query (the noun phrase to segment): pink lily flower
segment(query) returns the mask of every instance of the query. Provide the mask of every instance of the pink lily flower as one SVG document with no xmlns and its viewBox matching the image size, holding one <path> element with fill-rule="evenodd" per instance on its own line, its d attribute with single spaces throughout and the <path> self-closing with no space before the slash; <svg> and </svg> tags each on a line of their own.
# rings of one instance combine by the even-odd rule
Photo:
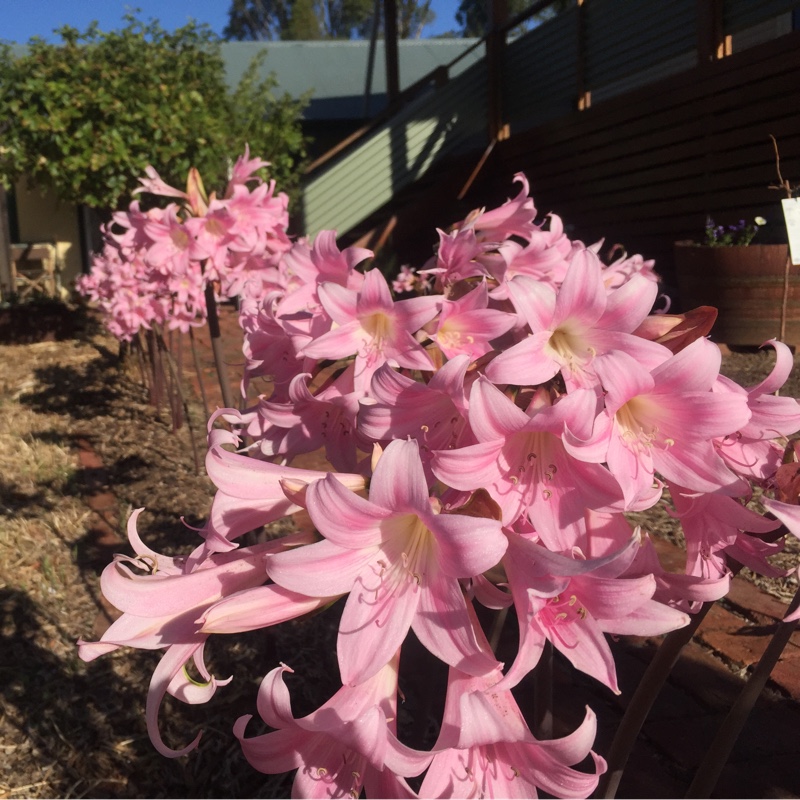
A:
<svg viewBox="0 0 800 800">
<path fill-rule="evenodd" d="M 349 247 L 341 251 L 336 244 L 336 231 L 321 231 L 316 237 L 311 247 L 303 240 L 296 242 L 283 259 L 283 268 L 287 277 L 287 292 L 277 311 L 279 316 L 286 316 L 303 311 L 316 314 L 323 313 L 318 294 L 319 287 L 325 283 L 332 283 L 357 291 L 363 286 L 364 275 L 355 269 L 357 265 L 372 257 L 374 252 L 365 248 Z"/>
<path fill-rule="evenodd" d="M 424 646 L 440 659 L 471 674 L 482 674 L 496 666 L 496 661 L 480 651 L 458 579 L 471 577 L 497 565 L 507 545 L 498 520 L 438 512 L 438 502 L 431 500 L 416 440 L 391 442 L 379 460 L 370 483 L 369 501 L 357 496 L 332 476 L 308 485 L 305 497 L 308 514 L 326 540 L 274 556 L 267 566 L 274 581 L 288 589 L 319 597 L 349 593 L 339 628 L 338 654 L 343 683 L 352 685 L 368 679 L 388 663 L 412 628 Z"/>
<path fill-rule="evenodd" d="M 257 412 L 265 426 L 260 443 L 262 452 L 267 456 L 285 455 L 289 460 L 298 454 L 325 448 L 326 457 L 336 470 L 344 472 L 356 472 L 358 467 L 357 447 L 360 443 L 365 451 L 371 449 L 371 442 L 360 441 L 355 424 L 361 392 L 347 391 L 353 384 L 353 369 L 349 367 L 339 379 L 315 395 L 307 388 L 312 375 L 306 373 L 296 376 L 290 383 L 287 403 L 261 400 Z"/>
<path fill-rule="evenodd" d="M 586 560 L 555 554 L 520 535 L 508 533 L 509 544 L 504 563 L 517 612 L 520 631 L 520 645 L 516 659 L 499 686 L 504 689 L 514 687 L 538 662 L 544 643 L 547 639 L 578 669 L 594 677 L 615 692 L 619 693 L 613 656 L 603 634 L 658 635 L 686 625 L 690 618 L 684 613 L 652 600 L 658 584 L 652 574 L 639 577 L 622 577 L 630 567 L 642 541 L 638 532 L 623 549 L 605 558 Z"/>
<path fill-rule="evenodd" d="M 405 368 L 432 371 L 433 365 L 425 351 L 412 335 L 437 314 L 439 300 L 435 297 L 419 297 L 393 302 L 387 281 L 378 269 L 372 269 L 366 274 L 360 293 L 332 283 L 324 283 L 318 290 L 321 304 L 337 326 L 305 346 L 302 355 L 314 358 L 330 358 L 337 359 L 355 355 L 355 391 L 367 391 L 373 373 L 388 360 Z"/>
<path fill-rule="evenodd" d="M 522 245 L 514 240 L 507 240 L 497 249 L 501 259 L 487 263 L 487 267 L 499 285 L 490 294 L 495 299 L 508 299 L 508 285 L 515 277 L 523 275 L 548 285 L 555 290 L 561 285 L 568 270 L 573 251 L 572 243 L 564 233 L 562 220 L 556 215 L 550 214 L 548 229 L 536 228 L 530 233 L 528 244 Z"/>
<path fill-rule="evenodd" d="M 457 300 L 443 300 L 441 311 L 437 319 L 436 330 L 430 335 L 449 360 L 460 354 L 469 355 L 471 360 L 475 361 L 493 349 L 489 341 L 503 335 L 516 324 L 516 316 L 500 310 L 488 308 L 488 289 L 484 280 L 473 290 Z"/>
<path fill-rule="evenodd" d="M 185 272 L 190 270 L 190 259 L 194 251 L 194 238 L 181 220 L 177 217 L 177 208 L 174 204 L 167 207 L 161 219 L 148 219 L 144 227 L 146 233 L 150 240 L 150 245 L 147 250 L 146 259 L 149 264 L 166 274 L 173 270 Z"/>
<path fill-rule="evenodd" d="M 133 194 L 137 194 L 143 192 L 147 192 L 158 196 L 173 197 L 184 199 L 188 199 L 186 192 L 174 188 L 165 183 L 153 166 L 148 165 L 145 169 L 146 178 L 138 178 L 141 186 L 133 190 Z"/>
<path fill-rule="evenodd" d="M 586 508 L 600 508 L 619 502 L 623 497 L 618 483 L 605 467 L 576 460 L 566 451 L 562 436 L 570 430 L 588 438 L 597 410 L 597 397 L 592 390 L 578 390 L 550 404 L 549 395 L 543 390 L 536 393 L 527 410 L 523 411 L 486 379 L 480 377 L 472 387 L 469 410 L 469 421 L 478 444 L 451 450 L 433 452 L 432 467 L 435 474 L 452 488 L 468 491 L 484 487 L 501 507 L 504 526 L 512 524 L 522 515 L 526 515 L 544 541 L 556 551 L 571 548 L 585 530 L 584 513 Z"/>
<path fill-rule="evenodd" d="M 104 596 L 123 613 L 95 643 L 79 641 L 79 655 L 86 662 L 126 645 L 140 649 L 166 649 L 152 676 L 147 698 L 146 716 L 148 733 L 154 746 L 163 756 L 176 757 L 186 754 L 197 746 L 201 733 L 186 747 L 174 750 L 163 743 L 158 727 L 158 714 L 164 695 L 168 693 L 187 703 L 194 704 L 207 702 L 219 686 L 225 686 L 231 679 L 219 681 L 210 674 L 204 663 L 203 650 L 209 632 L 202 631 L 198 618 L 221 599 L 266 582 L 265 555 L 287 544 L 282 540 L 223 554 L 217 553 L 202 561 L 165 557 L 148 548 L 142 541 L 135 527 L 142 508 L 132 514 L 128 522 L 128 535 L 137 557 L 118 556 L 102 573 L 101 586 Z M 275 614 L 268 606 L 259 610 L 262 624 L 272 624 L 286 618 L 286 612 Z M 201 684 L 190 679 L 184 668 L 191 659 L 205 682 Z M 306 613 L 309 604 L 297 601 L 289 618 Z M 145 572 L 141 574 L 133 572 L 131 567 Z"/>
<path fill-rule="evenodd" d="M 218 489 L 213 502 L 208 523 L 202 533 L 211 552 L 236 546 L 232 540 L 244 533 L 298 511 L 302 508 L 286 495 L 283 489 L 283 481 L 290 481 L 296 484 L 307 484 L 325 478 L 329 473 L 323 471 L 298 469 L 267 462 L 234 453 L 223 448 L 225 444 L 237 445 L 239 441 L 235 434 L 223 429 L 212 429 L 209 434 L 209 447 L 205 462 L 208 475 Z M 363 490 L 365 486 L 364 476 L 350 473 L 337 473 L 330 478 L 355 491 Z M 226 418 L 241 422 L 241 415 L 236 411 L 225 409 Z M 217 416 L 212 415 L 210 426 Z"/>
<path fill-rule="evenodd" d="M 526 276 L 518 276 L 508 284 L 508 292 L 517 310 L 530 327 L 531 335 L 499 355 L 486 367 L 486 374 L 493 382 L 517 385 L 537 385 L 549 380 L 561 371 L 569 389 L 595 385 L 592 363 L 597 355 L 622 352 L 651 369 L 671 355 L 663 346 L 631 334 L 649 314 L 657 293 L 656 284 L 637 275 L 609 295 L 602 281 L 602 266 L 597 256 L 588 249 L 577 249 L 558 292 Z"/>
<path fill-rule="evenodd" d="M 431 760 L 431 754 L 416 751 L 402 744 L 396 736 L 398 658 L 396 656 L 371 678 L 356 687 L 345 686 L 316 711 L 300 719 L 293 717 L 289 695 L 282 673 L 293 671 L 284 665 L 271 671 L 262 682 L 258 696 L 258 710 L 262 719 L 276 731 L 247 738 L 244 731 L 251 716 L 241 717 L 234 726 L 234 731 L 250 764 L 263 773 L 274 774 L 297 769 L 291 796 L 313 798 L 358 797 L 364 787 L 368 797 L 412 798 L 416 796 L 401 776 L 410 777 L 420 774 Z"/>
<path fill-rule="evenodd" d="M 311 339 L 306 330 L 277 317 L 278 292 L 271 292 L 265 296 L 256 309 L 240 313 L 240 323 L 244 329 L 243 353 L 246 361 L 242 385 L 243 397 L 251 380 L 258 377 L 270 378 L 274 385 L 272 399 L 277 402 L 285 402 L 288 397 L 288 386 L 294 377 L 313 368 L 314 361 L 299 356 L 299 349 Z"/>
<path fill-rule="evenodd" d="M 265 161 L 258 157 L 250 158 L 249 144 L 246 143 L 244 153 L 238 157 L 232 169 L 229 183 L 226 192 L 226 197 L 231 196 L 234 186 L 241 184 L 245 184 L 249 181 L 254 180 L 261 180 L 254 174 L 259 170 L 270 166 L 270 162 Z"/>
<path fill-rule="evenodd" d="M 583 723 L 571 735 L 558 739 L 539 741 L 532 735 L 511 692 L 492 685 L 498 676 L 472 677 L 451 668 L 440 735 L 435 747 L 433 760 L 420 788 L 420 796 L 431 798 L 470 797 L 537 798 L 540 789 L 555 797 L 584 798 L 591 795 L 606 767 L 605 761 L 591 750 L 596 734 L 596 716 L 588 707 Z M 595 771 L 587 774 L 570 767 L 581 762 L 588 755 L 592 755 Z"/>
<path fill-rule="evenodd" d="M 227 230 L 236 237 L 235 249 L 245 252 L 259 252 L 272 261 L 291 248 L 291 243 L 285 231 L 288 226 L 288 198 L 284 193 L 274 194 L 275 185 L 272 181 L 268 183 L 263 183 L 251 190 L 245 184 L 234 184 L 231 195 L 218 203 L 225 207 L 233 220 Z"/>
<path fill-rule="evenodd" d="M 715 442 L 716 449 L 727 465 L 736 473 L 763 482 L 772 478 L 781 464 L 784 448 L 774 439 L 789 436 L 800 429 L 800 404 L 795 398 L 774 396 L 786 382 L 794 365 L 794 359 L 788 346 L 774 339 L 766 343 L 774 347 L 776 352 L 776 362 L 769 376 L 756 386 L 746 389 L 720 375 L 712 388 L 722 394 L 729 392 L 746 398 L 751 414 L 750 421 L 739 430 Z"/>
<path fill-rule="evenodd" d="M 677 485 L 669 483 L 670 493 L 675 509 L 673 516 L 679 519 L 685 536 L 687 556 L 686 570 L 688 574 L 706 578 L 714 578 L 722 576 L 729 572 L 726 554 L 759 574 L 775 577 L 785 574 L 772 566 L 766 559 L 782 550 L 782 545 L 761 540 L 755 535 L 770 533 L 780 526 L 778 522 L 768 519 L 744 506 L 736 499 L 722 494 L 693 492 Z"/>
<path fill-rule="evenodd" d="M 492 210 L 478 209 L 470 213 L 460 226 L 461 229 L 471 229 L 480 234 L 481 241 L 502 242 L 514 234 L 528 240 L 536 227 L 533 221 L 537 213 L 533 200 L 529 195 L 529 183 L 523 172 L 514 175 L 514 182 L 521 185 L 518 195 Z"/>
<path fill-rule="evenodd" d="M 448 290 L 455 284 L 468 278 L 486 275 L 485 267 L 477 259 L 493 246 L 478 241 L 474 230 L 467 228 L 447 233 L 437 228 L 439 236 L 439 246 L 435 261 L 435 266 L 424 269 L 421 274 L 436 277 L 438 287 Z"/>
<path fill-rule="evenodd" d="M 186 220 L 185 225 L 187 231 L 195 239 L 192 250 L 193 256 L 199 260 L 209 259 L 213 268 L 213 279 L 218 279 L 224 272 L 228 257 L 228 248 L 236 244 L 236 237 L 231 230 L 235 221 L 231 213 L 220 201 L 214 200 L 205 215 L 200 217 L 192 217 Z"/>
<path fill-rule="evenodd" d="M 460 355 L 447 362 L 433 376 L 428 384 L 416 381 L 393 370 L 386 363 L 374 373 L 370 388 L 370 395 L 361 399 L 357 420 L 358 429 L 362 435 L 374 441 L 412 438 L 418 440 L 424 463 L 429 462 L 431 451 L 452 449 L 462 444 L 470 444 L 474 442 L 467 420 L 468 415 L 464 384 L 470 360 L 468 355 Z"/>
<path fill-rule="evenodd" d="M 661 564 L 654 544 L 648 536 L 644 536 L 632 564 L 622 577 L 639 577 L 653 574 L 656 582 L 656 589 L 653 595 L 653 600 L 689 613 L 697 611 L 702 603 L 715 601 L 725 596 L 730 589 L 731 573 L 727 571 L 717 576 L 706 577 L 693 574 L 683 574 L 668 572 Z"/>
<path fill-rule="evenodd" d="M 594 444 L 600 444 L 600 452 L 591 453 L 588 447 L 582 452 L 587 459 L 605 461 L 622 486 L 627 504 L 653 493 L 654 472 L 693 490 L 739 495 L 747 491 L 747 486 L 728 469 L 713 448 L 712 439 L 738 430 L 748 422 L 750 414 L 745 398 L 735 394 L 709 391 L 718 373 L 721 355 L 718 348 L 704 339 L 698 339 L 655 369 L 648 371 L 625 353 L 597 357 L 594 368 L 605 390 L 605 410 L 600 417 Z"/>
</svg>

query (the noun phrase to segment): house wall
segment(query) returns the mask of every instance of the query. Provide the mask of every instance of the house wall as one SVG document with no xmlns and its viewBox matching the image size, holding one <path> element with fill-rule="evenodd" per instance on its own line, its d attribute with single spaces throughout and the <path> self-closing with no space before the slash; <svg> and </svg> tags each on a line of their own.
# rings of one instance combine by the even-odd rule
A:
<svg viewBox="0 0 800 800">
<path fill-rule="evenodd" d="M 82 261 L 79 226 L 77 208 L 73 205 L 59 201 L 52 191 L 28 188 L 26 181 L 22 180 L 15 186 L 15 193 L 20 241 L 26 243 L 55 243 L 60 261 L 63 265 L 61 276 L 61 286 L 71 290 L 75 279 L 82 272 Z"/>
<path fill-rule="evenodd" d="M 498 186 L 508 186 L 512 174 L 522 169 L 530 179 L 532 193 L 540 212 L 554 211 L 572 226 L 572 234 L 589 243 L 605 236 L 608 245 L 621 241 L 629 251 L 656 258 L 656 268 L 669 279 L 673 269 L 673 241 L 702 238 L 707 214 L 721 225 L 761 216 L 769 220 L 758 241 L 786 240 L 780 203 L 783 193 L 769 188 L 778 181 L 771 134 L 778 138 L 783 176 L 796 184 L 800 179 L 800 34 L 798 30 L 774 40 L 710 62 L 554 120 L 517 135 L 498 146 L 494 174 Z"/>
</svg>

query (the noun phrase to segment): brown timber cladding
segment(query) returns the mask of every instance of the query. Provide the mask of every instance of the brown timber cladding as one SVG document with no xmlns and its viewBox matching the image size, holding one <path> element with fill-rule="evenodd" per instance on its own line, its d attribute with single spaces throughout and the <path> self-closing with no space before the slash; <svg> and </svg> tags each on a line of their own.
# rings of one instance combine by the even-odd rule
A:
<svg viewBox="0 0 800 800">
<path fill-rule="evenodd" d="M 672 245 L 675 240 L 701 237 L 707 213 L 724 225 L 759 215 L 769 219 L 764 239 L 784 226 L 779 203 L 783 194 L 768 188 L 777 179 L 771 133 L 779 140 L 783 176 L 800 183 L 800 32 L 793 33 L 672 76 L 520 133 L 498 146 L 498 180 L 507 182 L 511 174 L 522 169 L 529 176 L 532 193 L 541 212 L 553 210 L 574 226 L 573 234 L 590 243 L 605 235 L 607 244 L 622 242 L 628 251 L 656 258 L 658 270 L 669 275 L 672 268 Z"/>
</svg>

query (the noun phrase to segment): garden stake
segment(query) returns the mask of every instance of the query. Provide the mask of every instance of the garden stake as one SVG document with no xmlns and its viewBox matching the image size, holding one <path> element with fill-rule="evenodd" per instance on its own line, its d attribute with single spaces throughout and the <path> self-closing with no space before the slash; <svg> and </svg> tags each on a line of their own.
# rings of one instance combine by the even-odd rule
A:
<svg viewBox="0 0 800 800">
<path fill-rule="evenodd" d="M 716 785 L 723 768 L 754 706 L 779 658 L 798 624 L 798 619 L 788 622 L 781 622 L 746 684 L 741 691 L 725 719 L 720 726 L 714 739 L 697 771 L 686 795 L 687 798 L 707 798 Z M 787 611 L 787 616 L 792 614 L 800 605 L 800 587 L 794 597 Z"/>
<path fill-rule="evenodd" d="M 222 348 L 221 335 L 213 286 L 209 283 L 205 288 L 205 296 L 207 312 L 207 318 L 213 354 L 224 405 L 228 408 L 236 409 L 228 380 Z"/>
<path fill-rule="evenodd" d="M 785 267 L 782 300 L 781 306 L 779 340 L 785 341 L 787 308 L 788 304 L 790 269 L 792 265 L 791 256 L 791 252 L 788 252 Z M 776 169 L 779 184 L 770 186 L 769 188 L 785 192 L 787 198 L 791 199 L 799 186 L 792 186 L 788 180 L 783 178 L 780 169 L 780 156 L 777 141 L 774 135 L 770 134 L 775 153 Z"/>
</svg>

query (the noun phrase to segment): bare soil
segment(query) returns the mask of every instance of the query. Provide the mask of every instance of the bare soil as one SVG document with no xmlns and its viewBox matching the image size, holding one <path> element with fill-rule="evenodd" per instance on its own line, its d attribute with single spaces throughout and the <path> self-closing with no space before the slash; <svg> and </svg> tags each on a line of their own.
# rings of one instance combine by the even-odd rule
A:
<svg viewBox="0 0 800 800">
<path fill-rule="evenodd" d="M 207 514 L 214 487 L 195 467 L 186 427 L 173 432 L 167 411 L 150 407 L 135 362 L 120 363 L 118 343 L 91 323 L 78 337 L 66 341 L 0 346 L 0 759 L 0 797 L 288 797 L 292 776 L 265 777 L 249 767 L 230 728 L 240 714 L 254 714 L 256 691 L 262 677 L 282 660 L 292 665 L 299 678 L 289 681 L 297 715 L 307 713 L 338 689 L 335 655 L 335 624 L 318 625 L 312 620 L 233 638 L 213 637 L 210 660 L 216 675 L 235 677 L 208 705 L 193 707 L 167 700 L 161 719 L 162 736 L 169 745 L 182 746 L 201 728 L 205 731 L 199 751 L 186 758 L 167 760 L 154 751 L 145 732 L 143 703 L 158 653 L 119 651 L 86 665 L 77 656 L 76 639 L 98 637 L 109 622 L 109 611 L 99 596 L 99 574 L 120 546 L 101 541 L 93 534 L 87 498 L 107 490 L 116 497 L 119 512 L 110 516 L 124 540 L 124 522 L 132 508 L 147 507 L 139 528 L 152 548 L 165 552 L 189 551 L 198 540 L 180 521 L 197 526 Z M 756 384 L 773 364 L 770 351 L 741 351 L 724 357 L 724 372 L 744 385 Z M 103 461 L 103 468 L 79 468 L 75 443 L 87 439 Z M 676 538 L 675 523 L 665 515 L 647 524 L 653 534 Z M 790 582 L 752 579 L 783 600 L 795 591 Z M 796 371 L 785 393 L 800 397 L 800 369 Z M 792 552 L 780 560 L 788 566 L 798 564 L 798 546 L 792 541 Z"/>
</svg>

